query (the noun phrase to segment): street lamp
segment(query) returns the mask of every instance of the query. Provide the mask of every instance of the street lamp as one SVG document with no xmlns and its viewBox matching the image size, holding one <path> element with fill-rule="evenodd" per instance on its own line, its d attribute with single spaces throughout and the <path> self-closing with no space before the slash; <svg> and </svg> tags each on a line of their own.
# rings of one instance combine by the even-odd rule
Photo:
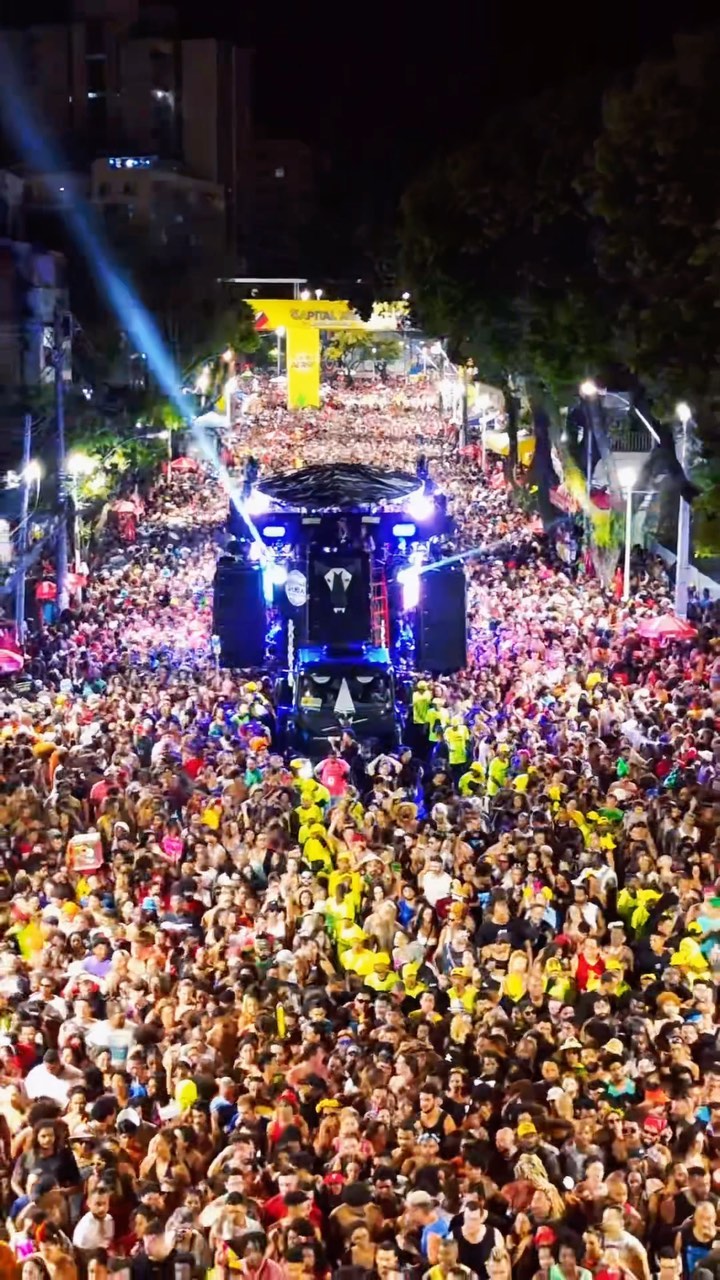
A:
<svg viewBox="0 0 720 1280">
<path fill-rule="evenodd" d="M 319 288 L 315 290 L 315 296 L 318 301 L 323 297 L 323 292 L 322 288 Z"/>
<path fill-rule="evenodd" d="M 674 606 L 676 615 L 683 618 L 687 616 L 688 588 L 690 548 L 690 532 L 691 510 L 690 505 L 681 494 L 679 501 L 676 557 Z M 685 473 L 687 455 L 688 433 L 692 426 L 692 410 L 686 402 L 679 402 L 676 406 L 675 412 L 682 429 L 680 463 Z"/>
<path fill-rule="evenodd" d="M 195 392 L 205 397 L 210 388 L 211 382 L 211 372 L 209 364 L 205 364 L 202 369 L 195 383 Z"/>
<path fill-rule="evenodd" d="M 277 357 L 277 374 L 279 378 L 281 374 L 282 338 L 286 331 L 283 325 L 278 326 L 276 331 L 277 337 L 277 347 L 276 351 Z"/>
<path fill-rule="evenodd" d="M 73 535 L 75 554 L 75 566 L 76 572 L 80 572 L 81 562 L 80 542 L 79 533 L 80 528 L 79 515 L 79 490 L 78 483 L 81 476 L 87 478 L 95 472 L 97 465 L 97 460 L 86 454 L 80 452 L 70 453 L 66 460 L 66 469 L 72 481 L 73 505 L 74 509 L 73 528 Z"/>
<path fill-rule="evenodd" d="M 626 497 L 624 547 L 623 599 L 628 600 L 630 596 L 630 569 L 632 538 L 633 512 L 633 496 L 634 488 L 637 477 L 637 469 L 634 464 L 626 463 L 618 468 L 618 476 Z"/>
<path fill-rule="evenodd" d="M 586 528 L 587 546 L 590 544 L 592 525 L 589 509 L 590 497 L 594 467 L 593 456 L 593 416 L 597 408 L 598 387 L 593 379 L 587 378 L 579 385 L 579 392 L 584 404 L 584 409 L 586 444 L 586 479 L 587 503 L 585 524 Z"/>
<path fill-rule="evenodd" d="M 300 299 L 303 301 L 308 301 L 310 298 L 310 291 L 307 289 L 303 289 L 300 294 Z"/>
<path fill-rule="evenodd" d="M 37 460 L 31 459 L 21 473 L 22 480 L 29 486 L 34 485 L 39 486 L 43 473 L 43 469 L 41 463 Z"/>
</svg>

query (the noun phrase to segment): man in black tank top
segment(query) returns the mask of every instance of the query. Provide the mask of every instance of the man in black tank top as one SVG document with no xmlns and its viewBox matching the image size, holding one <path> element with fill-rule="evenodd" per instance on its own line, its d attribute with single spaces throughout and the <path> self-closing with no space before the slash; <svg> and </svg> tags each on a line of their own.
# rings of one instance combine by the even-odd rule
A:
<svg viewBox="0 0 720 1280">
<path fill-rule="evenodd" d="M 479 1199 L 472 1199 L 467 1201 L 462 1212 L 451 1220 L 450 1231 L 458 1245 L 459 1262 L 475 1273 L 479 1280 L 488 1280 L 488 1261 L 494 1248 L 504 1246 L 499 1232 L 487 1223 L 487 1212 L 484 1202 Z"/>
<path fill-rule="evenodd" d="M 429 1132 L 436 1135 L 441 1146 L 445 1137 L 454 1132 L 457 1126 L 452 1118 L 442 1108 L 440 1104 L 441 1093 L 438 1087 L 432 1082 L 426 1082 L 421 1088 L 419 1096 L 419 1118 L 418 1125 L 420 1133 Z"/>
</svg>

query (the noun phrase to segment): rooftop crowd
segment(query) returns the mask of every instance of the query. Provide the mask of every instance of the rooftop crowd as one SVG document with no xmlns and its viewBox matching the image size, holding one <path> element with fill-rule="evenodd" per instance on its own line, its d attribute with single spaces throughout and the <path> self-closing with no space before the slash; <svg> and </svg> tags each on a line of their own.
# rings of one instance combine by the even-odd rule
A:
<svg viewBox="0 0 720 1280">
<path fill-rule="evenodd" d="M 631 601 L 623 605 L 582 568 L 568 572 L 501 486 L 458 455 L 430 405 L 390 402 L 335 402 L 316 414 L 263 406 L 224 443 L 230 464 L 253 452 L 266 470 L 340 458 L 413 468 L 422 450 L 457 522 L 457 544 L 488 549 L 469 564 L 469 669 L 451 678 L 416 678 L 402 748 L 371 761 L 348 733 L 319 767 L 275 755 L 269 677 L 217 670 L 209 642 L 212 576 L 228 499 L 205 473 L 159 477 L 146 497 L 135 544 L 121 547 L 106 530 L 82 604 L 28 641 L 28 667 L 36 692 L 0 689 L 0 1176 L 5 1239 L 0 1241 L 0 1280 L 205 1280 L 325 1280 L 591 1280 L 712 1280 L 720 1275 L 720 1056 L 716 1020 L 719 962 L 720 640 L 712 603 L 695 601 L 695 638 L 663 645 L 641 639 L 637 626 L 671 607 L 666 571 L 651 557 L 636 558 Z"/>
</svg>

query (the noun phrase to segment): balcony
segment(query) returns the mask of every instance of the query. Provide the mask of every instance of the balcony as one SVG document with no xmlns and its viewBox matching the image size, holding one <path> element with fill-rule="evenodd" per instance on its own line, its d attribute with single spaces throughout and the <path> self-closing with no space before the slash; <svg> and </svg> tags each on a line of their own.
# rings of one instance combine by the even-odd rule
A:
<svg viewBox="0 0 720 1280">
<path fill-rule="evenodd" d="M 609 428 L 608 435 L 610 446 L 613 453 L 628 453 L 637 454 L 649 452 L 653 445 L 653 441 L 649 431 L 641 423 L 616 423 Z"/>
</svg>

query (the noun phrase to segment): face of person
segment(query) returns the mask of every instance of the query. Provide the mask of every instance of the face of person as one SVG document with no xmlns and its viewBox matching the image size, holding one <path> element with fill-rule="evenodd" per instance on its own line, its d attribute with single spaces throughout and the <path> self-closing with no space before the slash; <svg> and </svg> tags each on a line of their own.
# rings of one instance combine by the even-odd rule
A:
<svg viewBox="0 0 720 1280">
<path fill-rule="evenodd" d="M 458 1257 L 458 1246 L 456 1241 L 452 1238 L 446 1238 L 439 1243 L 438 1250 L 438 1264 L 445 1267 L 451 1267 L 456 1264 Z"/>
<path fill-rule="evenodd" d="M 95 1217 L 101 1218 L 107 1215 L 109 1207 L 109 1194 L 103 1190 L 96 1190 L 89 1198 L 88 1203 L 90 1210 Z"/>
<path fill-rule="evenodd" d="M 23 1263 L 22 1270 L 22 1280 L 46 1280 L 46 1274 L 44 1269 L 36 1259 L 28 1259 Z"/>
<path fill-rule="evenodd" d="M 695 1228 L 698 1235 L 702 1238 L 707 1239 L 714 1238 L 717 1222 L 717 1217 L 714 1205 L 709 1201 L 698 1206 L 695 1212 L 694 1219 Z"/>
<path fill-rule="evenodd" d="M 388 1277 L 390 1273 L 397 1271 L 398 1265 L 398 1256 L 396 1250 L 392 1248 L 385 1247 L 381 1245 L 378 1248 L 375 1261 L 375 1266 L 379 1276 L 384 1280 Z M 37 1280 L 34 1276 L 31 1280 Z"/>
</svg>

